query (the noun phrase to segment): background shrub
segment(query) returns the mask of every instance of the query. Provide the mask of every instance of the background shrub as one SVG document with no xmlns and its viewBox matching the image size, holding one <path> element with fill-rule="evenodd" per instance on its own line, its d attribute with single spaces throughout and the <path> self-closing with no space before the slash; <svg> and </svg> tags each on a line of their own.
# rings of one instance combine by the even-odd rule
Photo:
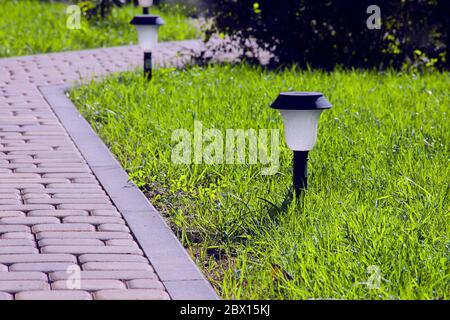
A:
<svg viewBox="0 0 450 320">
<path fill-rule="evenodd" d="M 243 38 L 254 37 L 260 45 L 270 44 L 278 59 L 271 62 L 275 64 L 283 64 L 296 63 L 329 69 L 339 64 L 349 67 L 406 68 L 412 67 L 417 68 L 427 67 L 448 68 L 448 43 L 450 0 L 401 0 L 395 1 L 383 0 L 374 2 L 373 0 L 326 0 L 322 1 L 304 0 L 206 0 L 215 18 L 214 27 L 208 32 L 211 34 L 218 31 L 230 34 L 240 34 Z M 370 4 L 377 4 L 381 10 L 381 29 L 369 30 L 365 24 L 370 14 L 365 13 Z"/>
<path fill-rule="evenodd" d="M 137 7 L 139 6 L 138 0 L 84 0 L 80 1 L 72 0 L 71 2 L 75 3 L 80 6 L 83 13 L 88 19 L 93 20 L 101 18 L 101 19 L 105 19 L 111 14 L 113 7 L 120 7 L 131 4 Z M 160 11 L 167 11 L 193 16 L 197 11 L 196 7 L 194 6 L 195 2 L 186 1 L 180 0 L 165 1 L 161 0 L 153 0 L 153 6 L 157 6 Z M 184 4 L 185 1 L 188 4 Z"/>
</svg>

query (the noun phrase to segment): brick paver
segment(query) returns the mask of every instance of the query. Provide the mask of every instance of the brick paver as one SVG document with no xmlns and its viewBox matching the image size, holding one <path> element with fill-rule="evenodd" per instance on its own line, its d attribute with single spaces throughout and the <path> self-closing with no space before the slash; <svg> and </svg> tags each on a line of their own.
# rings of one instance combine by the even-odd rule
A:
<svg viewBox="0 0 450 320">
<path fill-rule="evenodd" d="M 168 299 L 169 295 L 138 244 L 132 237 L 130 229 L 74 144 L 61 123 L 39 91 L 39 86 L 54 85 L 100 77 L 112 72 L 129 70 L 141 65 L 142 55 L 139 48 L 133 46 L 0 59 L 0 300 L 49 299 Z M 196 47 L 198 42 L 162 43 L 155 55 L 155 62 L 161 64 L 183 59 L 176 52 Z M 73 287 L 73 272 L 79 272 L 81 279 L 79 288 Z"/>
</svg>

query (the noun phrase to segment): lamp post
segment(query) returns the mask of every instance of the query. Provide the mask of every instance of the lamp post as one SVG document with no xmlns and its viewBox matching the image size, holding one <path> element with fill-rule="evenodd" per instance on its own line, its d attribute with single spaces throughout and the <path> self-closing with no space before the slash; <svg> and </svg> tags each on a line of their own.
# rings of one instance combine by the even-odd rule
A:
<svg viewBox="0 0 450 320">
<path fill-rule="evenodd" d="M 158 40 L 158 30 L 160 26 L 164 24 L 163 19 L 156 15 L 144 14 L 135 16 L 130 23 L 135 26 L 138 36 L 138 42 L 140 46 L 144 52 L 144 76 L 148 79 L 146 80 L 151 80 L 152 76 L 152 50 L 156 47 Z M 149 6 L 144 7 L 144 13 L 146 8 L 148 13 L 148 8 L 152 2 L 151 0 L 141 0 L 139 4 L 144 4 Z"/>
<path fill-rule="evenodd" d="M 308 152 L 314 147 L 317 137 L 317 130 L 319 118 L 323 110 L 331 108 L 331 105 L 321 92 L 281 92 L 271 105 L 271 108 L 280 110 L 284 122 L 286 143 L 293 152 L 293 177 L 294 191 L 298 196 L 302 191 L 307 189 L 307 172 Z"/>
</svg>

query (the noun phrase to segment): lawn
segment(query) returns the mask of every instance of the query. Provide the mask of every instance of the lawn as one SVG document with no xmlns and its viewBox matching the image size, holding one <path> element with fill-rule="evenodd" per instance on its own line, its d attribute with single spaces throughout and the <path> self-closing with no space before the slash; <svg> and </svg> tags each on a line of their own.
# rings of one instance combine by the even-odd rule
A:
<svg viewBox="0 0 450 320">
<path fill-rule="evenodd" d="M 140 72 L 111 76 L 103 82 L 80 87 L 70 93 L 71 98 L 138 185 L 165 216 L 186 248 L 223 298 L 244 299 L 298 299 L 321 298 L 354 299 L 450 299 L 450 170 L 450 129 L 448 73 L 423 74 L 379 73 L 368 71 L 337 71 L 331 72 L 291 70 L 270 72 L 242 65 L 238 66 L 193 67 L 183 70 L 165 69 L 156 71 L 152 84 L 145 83 Z M 279 112 L 268 107 L 279 92 L 288 90 L 323 91 L 334 107 L 323 113 L 320 121 L 318 143 L 310 155 L 309 189 L 303 199 L 291 201 L 289 197 L 292 159 L 281 132 L 280 170 L 274 175 L 261 175 L 262 164 L 175 164 L 171 160 L 173 130 L 183 128 L 193 131 L 195 121 L 201 121 L 204 129 L 283 129 Z"/>
<path fill-rule="evenodd" d="M 67 28 L 66 23 L 68 16 L 66 12 L 67 4 L 51 2 L 43 2 L 36 0 L 0 0 L 0 11 L 2 16 L 0 20 L 0 57 L 27 55 L 42 53 L 102 47 L 108 47 L 136 43 L 137 39 L 135 29 L 128 24 L 134 15 L 140 13 L 141 9 L 130 6 L 114 9 L 111 16 L 107 20 L 88 21 L 85 17 L 81 17 L 81 29 L 72 30 Z M 160 41 L 192 39 L 199 36 L 199 32 L 192 21 L 185 17 L 179 7 L 168 7 L 163 11 L 152 9 L 152 13 L 162 15 L 167 25 L 160 27 Z"/>
</svg>

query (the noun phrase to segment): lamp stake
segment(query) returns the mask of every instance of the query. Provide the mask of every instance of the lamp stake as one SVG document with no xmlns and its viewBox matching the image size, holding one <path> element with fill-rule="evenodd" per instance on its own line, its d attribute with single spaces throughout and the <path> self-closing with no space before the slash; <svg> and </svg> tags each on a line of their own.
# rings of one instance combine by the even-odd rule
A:
<svg viewBox="0 0 450 320">
<path fill-rule="evenodd" d="M 293 179 L 294 191 L 297 196 L 299 196 L 301 192 L 307 189 L 307 173 L 308 151 L 293 151 Z"/>
<path fill-rule="evenodd" d="M 144 75 L 146 78 L 146 79 L 150 81 L 152 77 L 152 53 L 150 52 L 144 52 Z"/>
</svg>

